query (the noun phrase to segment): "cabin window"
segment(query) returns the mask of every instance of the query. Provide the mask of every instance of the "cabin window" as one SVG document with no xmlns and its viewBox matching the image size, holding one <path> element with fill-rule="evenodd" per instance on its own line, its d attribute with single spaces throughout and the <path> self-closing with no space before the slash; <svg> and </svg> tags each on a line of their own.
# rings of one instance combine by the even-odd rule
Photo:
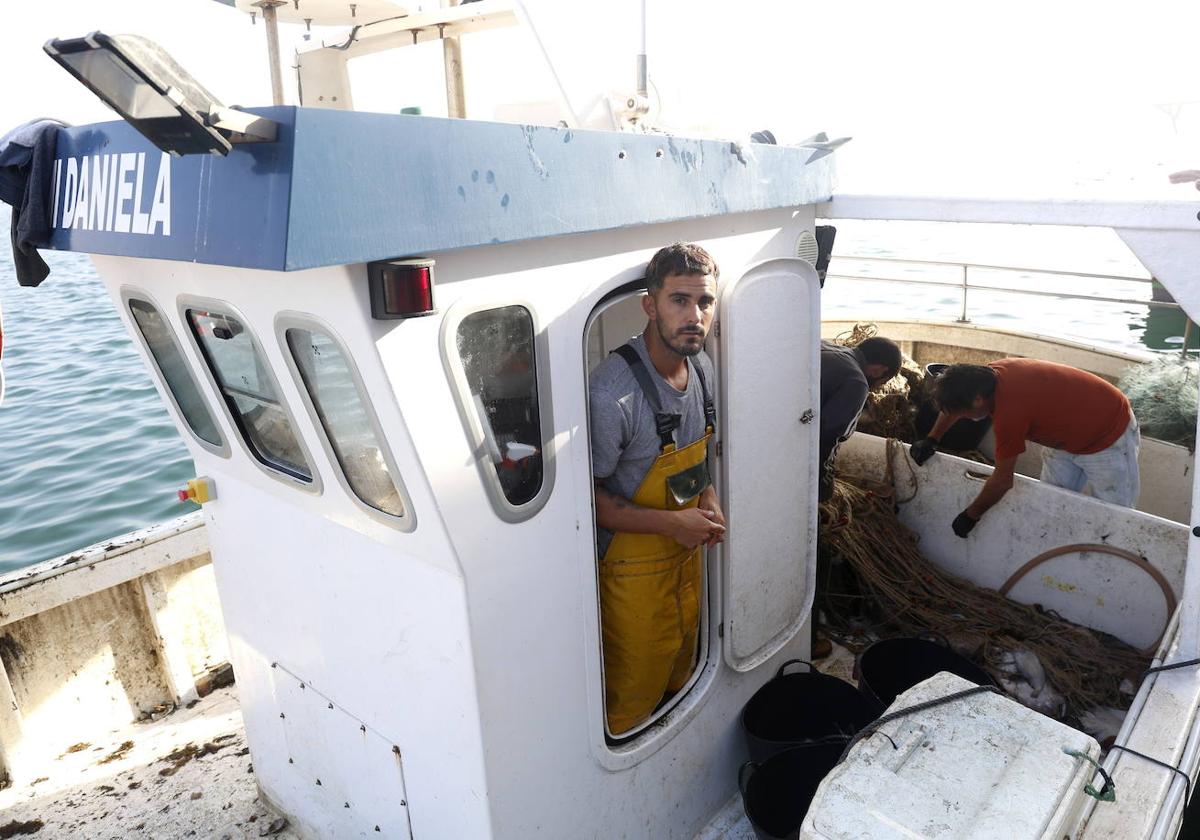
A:
<svg viewBox="0 0 1200 840">
<path fill-rule="evenodd" d="M 162 378 L 179 412 L 194 435 L 201 441 L 222 450 L 226 444 L 196 384 L 167 321 L 151 303 L 137 298 L 128 298 L 128 304 L 131 315 Z"/>
<path fill-rule="evenodd" d="M 187 321 L 233 419 L 254 457 L 267 467 L 307 483 L 313 481 L 312 470 L 297 438 L 288 414 L 281 403 L 276 385 L 258 344 L 238 318 L 218 312 L 189 308 L 186 312 Z"/>
<path fill-rule="evenodd" d="M 329 334 L 313 326 L 287 327 L 284 336 L 290 355 L 333 459 L 339 464 L 350 491 L 368 507 L 392 517 L 404 517 L 406 509 L 398 482 L 398 474 L 389 453 L 382 444 L 383 437 L 359 376 L 343 346 Z"/>
<path fill-rule="evenodd" d="M 462 366 L 471 403 L 465 410 L 474 413 L 482 430 L 483 454 L 508 505 L 515 507 L 527 505 L 537 497 L 543 485 L 543 433 L 540 409 L 534 323 L 530 310 L 518 304 L 471 313 L 462 318 L 455 333 L 457 353 Z"/>
</svg>

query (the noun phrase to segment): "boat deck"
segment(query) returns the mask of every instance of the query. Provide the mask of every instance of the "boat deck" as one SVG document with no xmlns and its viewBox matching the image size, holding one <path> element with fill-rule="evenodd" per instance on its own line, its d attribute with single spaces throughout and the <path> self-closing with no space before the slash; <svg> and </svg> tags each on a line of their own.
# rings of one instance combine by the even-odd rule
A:
<svg viewBox="0 0 1200 840">
<path fill-rule="evenodd" d="M 36 782 L 0 791 L 0 836 L 30 836 L 38 839 L 87 837 L 96 840 L 125 840 L 129 838 L 206 838 L 230 840 L 267 836 L 284 840 L 299 840 L 286 821 L 260 798 L 245 739 L 235 686 L 217 690 L 192 705 L 159 718 L 113 730 L 102 739 L 70 746 L 60 755 L 46 760 Z"/>
</svg>

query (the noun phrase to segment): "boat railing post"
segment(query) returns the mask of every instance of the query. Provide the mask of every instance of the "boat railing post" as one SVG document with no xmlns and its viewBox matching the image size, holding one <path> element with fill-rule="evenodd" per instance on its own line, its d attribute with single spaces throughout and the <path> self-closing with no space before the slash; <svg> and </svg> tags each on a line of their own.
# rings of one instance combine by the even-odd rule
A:
<svg viewBox="0 0 1200 840">
<path fill-rule="evenodd" d="M 284 4 L 283 0 L 260 0 L 255 4 L 261 8 L 265 27 L 272 92 L 272 103 L 277 106 L 284 105 L 282 79 L 280 64 L 278 24 L 277 19 L 276 7 Z"/>
<path fill-rule="evenodd" d="M 462 50 L 460 38 L 456 36 L 445 36 L 443 26 L 439 26 L 439 32 L 443 47 L 444 69 L 448 117 L 461 119 L 466 117 L 465 92 L 462 59 Z M 442 5 L 447 8 L 459 5 L 459 0 L 443 0 Z"/>
<path fill-rule="evenodd" d="M 961 315 L 958 320 L 961 324 L 969 322 L 967 311 L 968 301 L 968 279 L 969 267 L 966 263 L 962 265 L 962 302 Z"/>
</svg>

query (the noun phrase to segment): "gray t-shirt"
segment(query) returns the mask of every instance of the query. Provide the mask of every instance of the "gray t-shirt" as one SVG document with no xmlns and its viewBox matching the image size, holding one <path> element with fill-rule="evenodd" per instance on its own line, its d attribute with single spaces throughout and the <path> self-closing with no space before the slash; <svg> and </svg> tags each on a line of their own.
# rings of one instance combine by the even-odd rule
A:
<svg viewBox="0 0 1200 840">
<path fill-rule="evenodd" d="M 589 378 L 590 422 L 593 474 L 610 493 L 630 500 L 654 461 L 661 452 L 661 441 L 656 431 L 654 413 L 627 362 L 614 352 L 597 366 Z M 676 445 L 679 449 L 702 438 L 705 432 L 702 389 L 697 376 L 689 375 L 686 390 L 681 392 L 666 382 L 656 370 L 648 355 L 643 338 L 639 335 L 630 340 L 657 386 L 663 412 L 682 415 L 680 425 L 675 432 Z M 690 360 L 702 371 L 711 397 L 715 400 L 715 375 L 711 360 L 702 352 Z M 597 528 L 598 553 L 602 558 L 613 536 L 611 532 Z"/>
</svg>

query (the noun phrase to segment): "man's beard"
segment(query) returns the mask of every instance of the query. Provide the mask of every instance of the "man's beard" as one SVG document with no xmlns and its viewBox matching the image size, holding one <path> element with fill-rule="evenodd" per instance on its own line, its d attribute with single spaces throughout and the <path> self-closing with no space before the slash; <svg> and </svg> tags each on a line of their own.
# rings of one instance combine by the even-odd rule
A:
<svg viewBox="0 0 1200 840">
<path fill-rule="evenodd" d="M 672 341 L 664 332 L 661 323 L 655 322 L 661 339 L 666 347 L 680 356 L 689 357 L 698 355 L 703 350 L 704 331 L 690 331 L 676 334 L 676 341 Z M 684 344 L 685 339 L 695 337 L 699 339 L 699 343 L 695 345 Z"/>
</svg>

